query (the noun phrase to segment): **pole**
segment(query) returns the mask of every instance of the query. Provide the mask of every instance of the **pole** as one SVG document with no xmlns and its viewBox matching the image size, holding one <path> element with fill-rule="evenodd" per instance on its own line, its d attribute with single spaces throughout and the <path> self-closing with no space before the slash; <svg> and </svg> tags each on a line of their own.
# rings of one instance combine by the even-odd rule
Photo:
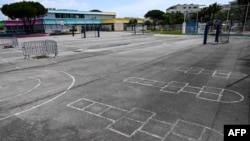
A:
<svg viewBox="0 0 250 141">
<path fill-rule="evenodd" d="M 227 24 L 229 20 L 229 13 L 231 9 L 230 5 L 231 6 L 229 3 L 229 7 L 227 15 Z"/>
<path fill-rule="evenodd" d="M 86 23 L 84 26 L 84 38 L 86 38 Z"/>
<path fill-rule="evenodd" d="M 249 3 L 249 1 L 247 7 L 246 15 L 243 28 L 243 33 L 244 33 L 247 20 L 248 15 Z"/>
<path fill-rule="evenodd" d="M 220 23 L 217 23 L 216 27 L 216 31 L 215 42 L 217 42 L 217 45 L 219 41 L 220 27 Z"/>
<path fill-rule="evenodd" d="M 197 11 L 196 24 L 196 28 L 195 31 L 197 35 L 198 33 L 198 11 Z"/>
<path fill-rule="evenodd" d="M 97 29 L 98 37 L 100 37 L 100 26 L 98 26 Z"/>
<path fill-rule="evenodd" d="M 207 23 L 205 27 L 204 36 L 203 44 L 205 44 L 203 45 L 207 44 L 207 39 L 209 27 L 209 23 Z"/>
<path fill-rule="evenodd" d="M 185 34 L 186 32 L 186 11 L 184 11 L 184 19 L 182 27 L 182 34 Z"/>
</svg>

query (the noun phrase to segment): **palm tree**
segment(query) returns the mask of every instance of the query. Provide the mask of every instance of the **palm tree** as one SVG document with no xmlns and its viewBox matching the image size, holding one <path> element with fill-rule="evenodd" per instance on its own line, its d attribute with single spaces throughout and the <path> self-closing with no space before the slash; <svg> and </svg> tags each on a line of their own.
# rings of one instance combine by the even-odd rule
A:
<svg viewBox="0 0 250 141">
<path fill-rule="evenodd" d="M 209 17 L 213 23 L 214 19 L 214 15 L 222 9 L 222 7 L 216 3 L 213 4 L 208 7 L 209 15 Z"/>
<path fill-rule="evenodd" d="M 209 6 L 207 10 L 208 10 L 207 13 L 208 11 L 209 18 L 211 22 L 212 26 L 211 31 L 213 30 L 214 22 L 215 15 L 214 17 L 214 15 L 219 11 L 223 8 L 222 7 L 216 3 L 215 3 L 211 5 L 209 5 Z"/>
</svg>

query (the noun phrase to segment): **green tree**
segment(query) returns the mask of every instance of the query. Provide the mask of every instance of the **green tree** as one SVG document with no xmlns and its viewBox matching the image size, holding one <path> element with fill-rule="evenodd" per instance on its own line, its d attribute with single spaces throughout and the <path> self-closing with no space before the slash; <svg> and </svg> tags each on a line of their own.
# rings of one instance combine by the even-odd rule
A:
<svg viewBox="0 0 250 141">
<path fill-rule="evenodd" d="M 147 27 L 147 29 L 151 29 L 153 24 L 150 20 L 146 20 L 144 23 L 144 25 L 148 26 Z"/>
<path fill-rule="evenodd" d="M 0 30 L 3 30 L 4 29 L 4 25 L 3 21 L 0 21 Z"/>
<path fill-rule="evenodd" d="M 138 22 L 136 18 L 131 18 L 129 21 L 129 25 L 133 26 L 132 27 L 132 29 L 136 35 L 136 26 Z"/>
<path fill-rule="evenodd" d="M 214 21 L 215 17 L 214 17 L 216 13 L 220 11 L 222 8 L 221 6 L 216 3 L 215 3 L 211 5 L 209 5 L 208 9 L 209 19 L 211 19 L 212 23 Z"/>
<path fill-rule="evenodd" d="M 171 14 L 172 19 L 174 24 L 182 24 L 184 21 L 184 14 L 180 12 L 175 13 Z"/>
<path fill-rule="evenodd" d="M 160 22 L 161 27 L 162 26 L 169 25 L 169 26 L 173 24 L 172 15 L 169 13 L 165 13 L 164 15 L 163 13 L 163 18 Z"/>
<path fill-rule="evenodd" d="M 154 29 L 155 29 L 156 23 L 163 19 L 163 14 L 165 14 L 163 11 L 159 10 L 151 10 L 147 12 L 144 16 L 145 18 L 149 18 L 153 20 Z"/>
<path fill-rule="evenodd" d="M 38 2 L 26 1 L 20 1 L 22 2 L 18 2 L 10 4 L 6 4 L 2 6 L 1 10 L 3 14 L 11 18 L 12 19 L 18 19 L 22 20 L 23 23 L 26 31 L 27 33 L 30 29 L 32 33 L 33 31 L 34 33 L 34 26 L 36 18 L 41 17 L 47 14 L 47 9 L 42 5 Z"/>
<path fill-rule="evenodd" d="M 129 20 L 129 24 L 133 26 L 135 26 L 138 22 L 136 18 L 132 18 Z"/>
<path fill-rule="evenodd" d="M 198 21 L 201 22 L 207 22 L 211 19 L 209 19 L 209 14 L 208 7 L 205 7 L 201 9 L 198 13 Z"/>
</svg>

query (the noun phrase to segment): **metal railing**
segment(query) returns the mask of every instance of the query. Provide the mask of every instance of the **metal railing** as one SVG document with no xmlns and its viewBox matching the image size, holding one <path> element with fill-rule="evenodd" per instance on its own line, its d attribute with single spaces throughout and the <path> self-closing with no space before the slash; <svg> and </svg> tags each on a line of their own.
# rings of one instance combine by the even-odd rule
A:
<svg viewBox="0 0 250 141">
<path fill-rule="evenodd" d="M 1 37 L 0 40 L 0 45 L 6 47 L 14 47 L 12 48 L 17 47 L 18 47 L 18 41 L 16 37 Z"/>
<path fill-rule="evenodd" d="M 24 54 L 26 60 L 27 56 L 29 59 L 31 55 L 40 56 L 52 54 L 54 54 L 54 56 L 55 58 L 58 54 L 58 50 L 56 41 L 50 40 L 44 40 L 40 41 L 35 41 L 23 42 L 22 44 L 23 56 Z"/>
</svg>

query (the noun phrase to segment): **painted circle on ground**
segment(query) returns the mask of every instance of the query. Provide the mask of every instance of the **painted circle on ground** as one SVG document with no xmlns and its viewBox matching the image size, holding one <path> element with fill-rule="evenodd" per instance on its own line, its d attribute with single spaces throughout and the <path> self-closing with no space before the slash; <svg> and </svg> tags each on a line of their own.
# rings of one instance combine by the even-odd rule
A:
<svg viewBox="0 0 250 141">
<path fill-rule="evenodd" d="M 26 94 L 37 88 L 41 83 L 40 79 L 29 77 L 30 78 L 25 78 L 21 80 L 15 80 L 8 82 L 8 81 L 1 85 L 0 90 L 0 101 L 3 101 L 8 100 L 12 98 Z"/>
<path fill-rule="evenodd" d="M 14 116 L 27 112 L 42 106 L 66 94 L 69 89 L 74 85 L 75 81 L 74 76 L 66 72 L 53 70 L 25 70 L 21 72 L 9 72 L 4 74 L 0 74 L 1 79 L 0 83 L 1 87 L 0 104 L 1 110 L 0 117 L 0 121 L 8 118 Z"/>
</svg>

